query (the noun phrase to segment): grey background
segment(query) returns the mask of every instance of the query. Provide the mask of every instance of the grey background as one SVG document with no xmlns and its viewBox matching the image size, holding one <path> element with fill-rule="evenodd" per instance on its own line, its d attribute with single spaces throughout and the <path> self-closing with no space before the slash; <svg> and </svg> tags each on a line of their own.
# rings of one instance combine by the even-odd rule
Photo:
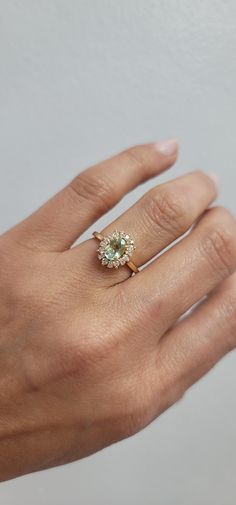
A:
<svg viewBox="0 0 236 505">
<path fill-rule="evenodd" d="M 235 166 L 236 4 L 234 0 L 197 0 L 109 0 L 0 0 L 0 210 L 0 230 L 4 230 L 32 211 L 84 167 L 131 144 L 173 136 L 179 139 L 181 146 L 180 160 L 175 168 L 160 181 L 195 168 L 217 173 L 220 179 L 221 203 L 235 211 Z M 209 375 L 188 392 L 184 399 L 144 431 L 131 439 L 109 448 L 94 456 L 74 464 L 28 476 L 0 485 L 0 505 L 121 505 L 236 505 L 236 409 L 235 392 L 236 374 L 234 353 L 222 361 Z M 142 194 L 146 188 L 142 187 L 126 198 L 106 219 L 110 219 Z"/>
</svg>

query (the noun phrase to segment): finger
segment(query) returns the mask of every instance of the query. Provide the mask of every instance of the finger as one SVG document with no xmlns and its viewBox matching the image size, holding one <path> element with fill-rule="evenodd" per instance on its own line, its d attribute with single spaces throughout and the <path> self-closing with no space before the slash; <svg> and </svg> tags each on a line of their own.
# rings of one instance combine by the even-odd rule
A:
<svg viewBox="0 0 236 505">
<path fill-rule="evenodd" d="M 227 353 L 234 349 L 236 345 L 236 276 L 235 274 L 226 280 L 201 304 L 187 317 L 165 335 L 158 346 L 157 371 L 158 374 L 165 373 L 166 388 L 176 392 L 178 397 L 190 386 L 206 373 Z"/>
<path fill-rule="evenodd" d="M 222 208 L 215 208 L 208 210 L 190 234 L 184 238 L 177 244 L 132 279 L 132 282 L 127 282 L 125 287 L 127 299 L 131 298 L 133 293 L 142 301 L 143 309 L 158 314 L 159 323 L 162 327 L 162 332 L 171 327 L 178 318 L 219 284 L 223 280 L 236 270 L 236 225 L 235 220 L 228 211 Z"/>
<path fill-rule="evenodd" d="M 167 246 L 187 231 L 217 196 L 216 186 L 212 179 L 201 171 L 197 171 L 180 177 L 167 183 L 158 186 L 152 189 L 148 192 L 136 203 L 127 211 L 105 229 L 101 234 L 106 235 L 115 230 L 123 230 L 131 236 L 134 241 L 136 248 L 132 256 L 132 260 L 137 266 L 141 266 L 155 256 Z M 130 276 L 130 271 L 128 267 L 120 268 L 111 275 L 104 266 L 101 265 L 96 257 L 94 241 L 88 241 L 77 248 L 82 252 L 82 247 L 87 250 L 87 257 L 91 257 L 92 263 L 107 276 L 109 275 L 109 281 L 110 285 L 122 281 Z M 75 256 L 76 263 L 78 263 L 78 250 L 75 249 L 71 251 Z"/>
<path fill-rule="evenodd" d="M 65 188 L 57 194 L 36 212 L 11 231 L 11 233 L 24 243 L 38 249 L 55 250 L 61 251 L 70 247 L 74 242 L 89 226 L 110 209 L 128 192 L 143 182 L 167 169 L 175 162 L 177 155 L 177 144 L 175 140 L 168 140 L 150 144 L 142 145 L 130 148 L 114 157 L 88 169 L 79 175 Z"/>
<path fill-rule="evenodd" d="M 106 235 L 116 229 L 130 233 L 135 242 L 136 249 L 133 255 L 132 260 L 139 266 L 143 265 L 187 231 L 213 201 L 217 195 L 216 185 L 210 177 L 201 171 L 195 171 L 171 181 L 155 187 L 148 192 L 126 212 L 103 230 L 102 234 Z"/>
</svg>

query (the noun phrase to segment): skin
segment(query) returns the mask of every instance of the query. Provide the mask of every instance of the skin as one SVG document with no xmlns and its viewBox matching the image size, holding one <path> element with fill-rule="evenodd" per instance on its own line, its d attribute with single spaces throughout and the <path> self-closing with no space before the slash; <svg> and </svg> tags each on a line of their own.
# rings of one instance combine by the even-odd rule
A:
<svg viewBox="0 0 236 505">
<path fill-rule="evenodd" d="M 180 398 L 186 390 L 236 345 L 236 278 L 233 274 L 236 268 L 236 225 L 234 217 L 224 208 L 208 208 L 217 196 L 215 184 L 205 173 L 196 171 L 164 184 L 154 187 L 103 232 L 107 233 L 116 229 L 129 232 L 137 245 L 132 260 L 139 266 L 147 264 L 139 274 L 132 276 L 128 266 L 110 270 L 102 266 L 96 256 L 97 242 L 91 239 L 71 248 L 76 239 L 94 222 L 118 202 L 128 191 L 171 166 L 177 158 L 177 148 L 164 155 L 155 143 L 134 147 L 85 171 L 35 213 L 0 237 L 0 479 L 5 480 L 24 474 L 82 458 L 139 431 Z M 179 237 L 183 237 L 158 258 L 153 258 Z M 195 305 L 194 309 L 181 319 L 179 318 Z"/>
</svg>

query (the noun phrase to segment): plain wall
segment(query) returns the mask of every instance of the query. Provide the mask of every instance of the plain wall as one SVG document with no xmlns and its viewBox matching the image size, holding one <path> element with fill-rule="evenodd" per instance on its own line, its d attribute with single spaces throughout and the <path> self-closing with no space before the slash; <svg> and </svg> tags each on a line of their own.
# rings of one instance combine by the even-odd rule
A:
<svg viewBox="0 0 236 505">
<path fill-rule="evenodd" d="M 160 178 L 161 181 L 196 168 L 219 174 L 221 190 L 220 202 L 235 211 L 235 165 L 236 5 L 235 0 L 39 0 L 0 0 L 0 231 L 4 231 L 33 210 L 86 166 L 132 144 L 171 136 L 179 139 L 181 146 L 180 158 L 175 168 Z M 0 485 L 0 505 L 235 505 L 236 499 L 236 361 L 233 353 L 219 364 L 211 373 L 188 392 L 182 401 L 172 408 L 140 434 L 77 463 L 17 479 Z M 102 225 L 139 197 L 151 184 L 146 184 L 124 199 L 122 203 L 103 220 Z"/>
</svg>

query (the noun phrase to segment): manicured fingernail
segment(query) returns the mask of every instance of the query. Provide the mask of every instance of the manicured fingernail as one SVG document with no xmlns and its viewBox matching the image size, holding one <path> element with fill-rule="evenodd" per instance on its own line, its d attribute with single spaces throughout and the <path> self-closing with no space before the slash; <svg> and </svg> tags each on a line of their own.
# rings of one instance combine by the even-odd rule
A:
<svg viewBox="0 0 236 505">
<path fill-rule="evenodd" d="M 174 139 L 168 139 L 166 140 L 162 140 L 155 143 L 155 147 L 157 151 L 165 155 L 166 156 L 172 156 L 177 154 L 178 148 L 178 144 L 176 140 Z"/>
<path fill-rule="evenodd" d="M 213 173 L 208 173 L 208 175 L 214 183 L 215 186 L 217 191 L 219 190 L 219 178 L 217 174 Z"/>
</svg>

